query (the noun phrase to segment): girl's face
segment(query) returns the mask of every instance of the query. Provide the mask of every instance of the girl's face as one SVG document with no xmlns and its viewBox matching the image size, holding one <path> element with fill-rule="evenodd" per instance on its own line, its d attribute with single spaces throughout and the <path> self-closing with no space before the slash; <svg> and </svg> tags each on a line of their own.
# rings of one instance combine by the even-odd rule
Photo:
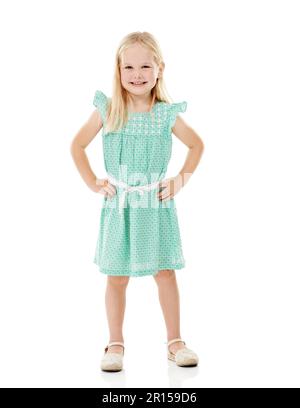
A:
<svg viewBox="0 0 300 408">
<path fill-rule="evenodd" d="M 135 44 L 123 52 L 120 63 L 120 73 L 122 86 L 131 94 L 140 96 L 149 94 L 151 90 L 155 85 L 158 77 L 162 72 L 162 71 L 153 59 L 151 52 L 146 48 L 139 44 Z"/>
</svg>

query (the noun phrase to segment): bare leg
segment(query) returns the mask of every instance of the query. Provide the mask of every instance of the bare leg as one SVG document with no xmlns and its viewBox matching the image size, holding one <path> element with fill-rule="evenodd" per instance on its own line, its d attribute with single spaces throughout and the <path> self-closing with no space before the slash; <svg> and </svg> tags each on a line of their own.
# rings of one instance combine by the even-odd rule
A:
<svg viewBox="0 0 300 408">
<path fill-rule="evenodd" d="M 167 333 L 167 341 L 177 338 L 181 338 L 180 331 L 180 304 L 179 293 L 176 279 L 175 270 L 160 270 L 154 278 L 158 286 L 159 299 L 163 314 L 166 325 Z M 175 353 L 178 350 L 185 347 L 184 342 L 177 342 L 170 345 L 169 349 Z"/>
<path fill-rule="evenodd" d="M 123 332 L 122 334 L 124 316 L 125 312 L 126 298 L 126 290 L 129 280 L 129 276 L 107 276 L 107 283 L 105 297 L 105 301 L 108 324 L 109 326 L 110 338 L 109 342 L 118 341 L 123 342 Z M 109 347 L 108 352 L 123 352 L 123 347 L 114 345 Z"/>
</svg>

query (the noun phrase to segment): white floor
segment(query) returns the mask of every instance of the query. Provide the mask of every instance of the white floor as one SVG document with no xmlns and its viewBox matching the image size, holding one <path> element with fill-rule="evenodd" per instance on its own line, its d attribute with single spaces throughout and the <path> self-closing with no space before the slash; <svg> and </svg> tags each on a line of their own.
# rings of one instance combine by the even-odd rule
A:
<svg viewBox="0 0 300 408">
<path fill-rule="evenodd" d="M 239 293 L 219 277 L 218 286 L 213 281 L 212 274 L 199 274 L 198 280 L 191 279 L 192 272 L 187 268 L 176 273 L 180 290 L 182 315 L 182 336 L 190 347 L 198 353 L 200 361 L 198 367 L 181 368 L 166 358 L 165 330 L 154 280 L 150 277 L 132 279 L 128 285 L 124 330 L 125 350 L 123 371 L 118 373 L 104 373 L 99 367 L 108 335 L 104 305 L 105 275 L 100 274 L 92 267 L 82 274 L 83 265 L 77 265 L 76 272 L 63 274 L 62 269 L 51 274 L 46 267 L 44 276 L 34 275 L 35 287 L 27 295 L 25 291 L 27 277 L 19 275 L 17 283 L 12 275 L 10 284 L 14 286 L 14 298 L 6 299 L 10 306 L 2 316 L 0 384 L 6 387 L 97 387 L 101 388 L 124 387 L 256 387 L 299 386 L 299 355 L 297 326 L 291 323 L 295 321 L 296 309 L 292 309 L 292 299 L 286 299 L 286 304 L 280 304 L 280 292 L 272 304 L 265 301 L 263 285 L 255 290 L 250 283 L 245 293 Z"/>
</svg>

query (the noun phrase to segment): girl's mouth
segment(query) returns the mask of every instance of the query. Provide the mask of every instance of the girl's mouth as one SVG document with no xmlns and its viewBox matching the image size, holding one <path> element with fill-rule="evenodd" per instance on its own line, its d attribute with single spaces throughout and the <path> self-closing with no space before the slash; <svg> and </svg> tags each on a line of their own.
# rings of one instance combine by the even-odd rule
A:
<svg viewBox="0 0 300 408">
<path fill-rule="evenodd" d="M 139 83 L 130 82 L 131 85 L 139 87 L 144 85 L 148 82 L 143 82 Z"/>
</svg>

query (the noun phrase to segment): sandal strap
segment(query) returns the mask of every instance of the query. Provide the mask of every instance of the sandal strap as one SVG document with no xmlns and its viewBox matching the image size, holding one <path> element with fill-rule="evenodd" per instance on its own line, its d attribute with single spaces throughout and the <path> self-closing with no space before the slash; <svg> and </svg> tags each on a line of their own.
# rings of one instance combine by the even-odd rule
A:
<svg viewBox="0 0 300 408">
<path fill-rule="evenodd" d="M 167 343 L 168 347 L 172 344 L 176 342 L 183 342 L 186 346 L 186 344 L 182 339 L 178 338 L 174 339 L 171 340 Z"/>
<path fill-rule="evenodd" d="M 123 342 L 113 342 L 109 343 L 105 348 L 105 351 L 107 351 L 109 347 L 115 345 L 119 345 L 123 347 L 123 349 L 125 349 L 124 344 Z"/>
<path fill-rule="evenodd" d="M 108 344 L 107 347 L 115 345 L 119 345 L 123 347 L 123 349 L 124 347 L 125 349 L 124 344 L 123 342 L 112 342 Z"/>
</svg>

